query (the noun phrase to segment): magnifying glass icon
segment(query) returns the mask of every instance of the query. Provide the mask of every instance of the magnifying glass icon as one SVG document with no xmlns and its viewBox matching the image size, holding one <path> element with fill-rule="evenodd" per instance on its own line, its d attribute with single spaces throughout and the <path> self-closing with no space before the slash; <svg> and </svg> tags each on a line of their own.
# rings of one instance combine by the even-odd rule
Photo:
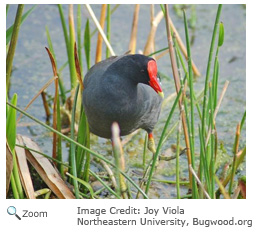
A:
<svg viewBox="0 0 258 234">
<path fill-rule="evenodd" d="M 7 209 L 7 213 L 10 215 L 15 215 L 20 221 L 21 219 L 16 213 L 16 208 L 13 206 L 9 206 Z"/>
</svg>

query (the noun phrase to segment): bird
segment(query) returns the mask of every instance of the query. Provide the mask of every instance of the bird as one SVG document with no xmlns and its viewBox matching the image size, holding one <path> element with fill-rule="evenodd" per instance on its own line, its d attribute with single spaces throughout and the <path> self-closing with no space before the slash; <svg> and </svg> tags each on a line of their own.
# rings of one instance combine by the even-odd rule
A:
<svg viewBox="0 0 258 234">
<path fill-rule="evenodd" d="M 100 137 L 110 139 L 112 136 L 111 127 L 112 123 L 117 122 L 120 129 L 120 136 L 124 136 L 129 134 L 140 128 L 146 130 L 148 134 L 148 149 L 154 153 L 156 152 L 155 143 L 153 135 L 153 129 L 158 120 L 160 114 L 162 101 L 164 96 L 158 76 L 157 69 L 157 63 L 153 58 L 139 54 L 126 54 L 128 55 L 114 56 L 110 57 L 92 66 L 84 77 L 83 103 L 89 126 L 90 132 Z"/>
</svg>

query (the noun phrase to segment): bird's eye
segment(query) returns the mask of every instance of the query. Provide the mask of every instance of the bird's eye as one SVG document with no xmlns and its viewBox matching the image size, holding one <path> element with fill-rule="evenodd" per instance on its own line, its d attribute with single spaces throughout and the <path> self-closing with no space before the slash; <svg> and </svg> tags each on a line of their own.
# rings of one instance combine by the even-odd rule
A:
<svg viewBox="0 0 258 234">
<path fill-rule="evenodd" d="M 161 77 L 159 73 L 157 73 L 157 78 L 159 83 L 161 84 Z"/>
</svg>

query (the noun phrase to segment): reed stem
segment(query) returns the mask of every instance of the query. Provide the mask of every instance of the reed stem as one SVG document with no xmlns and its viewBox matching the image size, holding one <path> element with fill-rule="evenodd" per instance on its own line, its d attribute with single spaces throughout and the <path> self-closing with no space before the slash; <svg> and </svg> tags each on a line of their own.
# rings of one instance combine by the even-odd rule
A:
<svg viewBox="0 0 258 234">
<path fill-rule="evenodd" d="M 19 4 L 17 9 L 16 16 L 14 24 L 13 31 L 10 44 L 7 55 L 6 62 L 6 88 L 7 92 L 9 90 L 11 73 L 12 71 L 12 66 L 15 52 L 18 39 L 19 31 L 21 23 L 22 17 L 22 13 L 24 8 L 24 4 Z"/>
<path fill-rule="evenodd" d="M 178 73 L 178 72 L 174 50 L 172 43 L 171 30 L 170 32 L 169 19 L 168 6 L 169 5 L 165 4 L 165 15 L 167 34 L 169 50 L 170 57 L 173 75 L 176 89 L 177 93 L 179 93 L 180 89 L 180 79 Z M 186 146 L 187 150 L 187 153 L 188 165 L 192 165 L 191 155 L 189 138 L 188 133 L 187 125 L 186 120 L 185 113 L 182 102 L 182 98 L 180 98 L 178 104 L 179 102 L 179 107 L 181 115 L 182 122 L 185 139 Z M 189 174 L 190 188 L 192 188 L 192 173 L 189 167 L 188 168 Z"/>
<path fill-rule="evenodd" d="M 102 59 L 102 44 L 103 38 L 99 30 L 97 42 L 96 53 L 95 63 L 97 63 L 101 61 Z M 105 22 L 106 12 L 107 4 L 102 4 L 101 13 L 100 21 L 99 23 L 102 31 L 103 31 Z"/>
<path fill-rule="evenodd" d="M 139 16 L 140 4 L 136 4 L 135 7 L 134 13 L 132 26 L 131 33 L 130 41 L 129 46 L 129 50 L 131 54 L 134 54 L 136 50 L 137 37 L 138 21 Z"/>
<path fill-rule="evenodd" d="M 222 8 L 222 4 L 221 3 L 218 7 L 216 18 L 214 26 L 213 32 L 210 49 L 208 61 L 206 73 L 205 85 L 204 92 L 203 104 L 202 121 L 202 133 L 204 137 L 206 129 L 205 126 L 206 122 L 207 104 L 208 98 L 207 100 L 208 91 L 208 87 L 210 75 L 210 71 L 212 59 L 215 42 L 217 31 L 219 25 L 219 21 Z"/>
</svg>

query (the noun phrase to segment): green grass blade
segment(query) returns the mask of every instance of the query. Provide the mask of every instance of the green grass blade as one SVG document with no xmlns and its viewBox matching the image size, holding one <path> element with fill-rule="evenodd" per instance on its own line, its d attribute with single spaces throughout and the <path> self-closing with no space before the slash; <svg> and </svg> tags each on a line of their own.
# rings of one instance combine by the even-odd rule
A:
<svg viewBox="0 0 258 234">
<path fill-rule="evenodd" d="M 199 125 L 199 130 L 200 146 L 200 160 L 202 165 L 202 169 L 204 173 L 204 175 L 206 182 L 207 189 L 210 194 L 210 182 L 209 171 L 207 159 L 205 149 L 205 145 L 204 136 L 202 134 L 201 128 Z"/>
<path fill-rule="evenodd" d="M 218 44 L 217 48 L 216 53 L 214 64 L 214 68 L 212 84 L 214 100 L 214 104 L 213 105 L 215 109 L 217 105 L 217 92 L 218 86 L 219 70 L 220 66 L 219 65 L 218 55 L 220 47 L 223 45 L 224 39 L 224 28 L 223 23 L 220 23 L 219 30 Z"/>
<path fill-rule="evenodd" d="M 7 46 L 10 41 L 12 36 L 13 30 L 14 25 L 10 26 L 6 31 L 6 44 Z M 35 9 L 36 5 L 34 6 L 27 11 L 27 12 L 22 15 L 21 22 L 21 26 L 22 24 L 33 10 Z M 8 8 L 7 7 L 8 6 L 10 5 L 8 5 L 6 6 L 6 10 L 7 12 L 8 11 Z M 6 16 L 7 14 L 7 13 L 6 11 Z"/>
<path fill-rule="evenodd" d="M 19 4 L 17 9 L 16 16 L 14 24 L 13 32 L 11 38 L 11 40 L 7 55 L 6 62 L 6 89 L 8 92 L 9 88 L 10 80 L 12 69 L 13 60 L 15 52 L 16 46 L 18 40 L 18 36 L 21 23 L 22 15 L 23 10 L 24 6 L 23 4 Z"/>
<path fill-rule="evenodd" d="M 90 164 L 91 156 L 89 152 L 86 152 L 86 160 L 84 168 L 84 177 L 86 181 L 89 181 L 89 174 Z M 89 150 L 90 148 L 90 133 L 89 126 L 88 122 L 87 117 L 84 112 L 85 117 L 86 133 L 86 146 Z"/>
<path fill-rule="evenodd" d="M 106 32 L 107 39 L 110 43 L 111 31 L 111 11 L 110 4 L 107 4 L 107 17 Z M 108 48 L 106 48 L 106 57 L 107 59 L 110 55 L 110 52 Z"/>
<path fill-rule="evenodd" d="M 69 36 L 68 33 L 67 26 L 64 15 L 62 7 L 62 5 L 58 4 L 59 13 L 62 26 L 63 30 L 66 47 L 68 60 L 70 75 L 71 89 L 75 88 L 76 82 L 76 74 L 74 58 L 74 44 L 75 40 L 74 29 L 73 24 L 72 26 L 70 22 L 69 25 Z"/>
<path fill-rule="evenodd" d="M 79 123 L 78 130 L 77 138 L 77 142 L 83 145 L 87 144 L 86 143 L 86 118 L 85 113 L 82 108 L 81 110 L 82 110 Z M 77 171 L 78 177 L 82 178 L 81 177 L 82 170 L 83 168 L 83 164 L 85 160 L 85 150 L 77 146 L 76 149 L 76 153 Z"/>
<path fill-rule="evenodd" d="M 240 133 L 244 125 L 246 118 L 246 111 L 245 111 L 241 120 L 240 129 Z"/>
<path fill-rule="evenodd" d="M 60 132 L 62 128 L 61 124 L 62 124 L 61 116 L 60 101 L 59 94 L 57 94 L 57 130 Z M 62 140 L 60 136 L 57 136 L 57 160 L 61 161 L 61 162 L 63 161 L 62 152 Z M 63 164 L 57 164 L 58 166 L 58 168 L 63 179 L 64 179 L 65 175 L 64 174 L 64 168 Z"/>
<path fill-rule="evenodd" d="M 6 120 L 9 112 L 9 108 L 10 109 L 8 105 L 6 105 Z M 6 91 L 6 101 L 9 102 L 7 89 Z"/>
<path fill-rule="evenodd" d="M 216 18 L 214 26 L 212 38 L 210 48 L 208 62 L 206 71 L 206 75 L 204 93 L 203 103 L 202 122 L 202 134 L 205 135 L 206 128 L 205 126 L 206 122 L 207 104 L 208 98 L 207 100 L 208 86 L 210 74 L 210 70 L 212 59 L 215 42 L 217 31 L 219 23 L 220 16 L 222 8 L 222 4 L 221 3 L 218 7 Z"/>
<path fill-rule="evenodd" d="M 68 59 L 69 61 L 70 75 L 71 89 L 75 89 L 76 88 L 77 80 L 76 70 L 74 56 L 75 35 L 74 19 L 73 12 L 73 5 L 69 5 L 69 55 L 70 55 Z"/>
<path fill-rule="evenodd" d="M 11 177 L 10 181 L 12 189 L 13 195 L 15 199 L 20 199 L 16 184 L 14 177 L 13 172 L 11 172 Z"/>
<path fill-rule="evenodd" d="M 94 199 L 94 192 L 91 186 L 88 182 L 84 181 L 83 180 L 72 175 L 68 173 L 65 174 L 67 175 L 73 179 L 74 180 L 75 180 L 83 185 L 87 188 L 91 195 L 91 198 Z"/>
<path fill-rule="evenodd" d="M 221 21 L 219 28 L 219 34 L 218 45 L 220 48 L 223 44 L 224 40 L 224 26 L 222 22 Z"/>
<path fill-rule="evenodd" d="M 240 133 L 240 123 L 237 124 L 235 139 L 233 149 L 233 160 L 231 172 L 231 177 L 229 185 L 229 187 L 228 191 L 229 195 L 231 195 L 234 179 L 236 171 L 236 167 L 237 155 L 239 148 L 238 150 L 239 145 Z"/>
<path fill-rule="evenodd" d="M 209 96 L 211 105 L 210 108 L 210 124 L 211 132 L 212 132 L 210 140 L 211 144 L 210 166 L 210 174 L 211 190 L 209 194 L 211 198 L 215 198 L 215 177 L 214 179 L 215 172 L 214 168 L 215 162 L 215 140 L 214 133 L 215 135 L 214 117 L 214 110 L 213 101 L 214 103 L 213 96 L 213 91 L 212 93 L 213 88 L 210 82 L 209 91 Z"/>
<path fill-rule="evenodd" d="M 19 171 L 17 163 L 15 151 L 16 137 L 16 110 L 12 108 L 9 108 L 7 115 L 6 126 L 6 138 L 11 151 L 13 156 L 13 169 L 12 173 L 13 179 L 11 179 L 11 185 L 14 193 L 15 193 L 17 192 L 18 196 L 15 194 L 14 195 L 17 199 L 17 197 L 21 199 L 24 198 L 24 195 L 19 175 Z M 17 94 L 15 93 L 12 98 L 11 101 L 12 105 L 16 106 L 17 104 Z"/>
<path fill-rule="evenodd" d="M 85 26 L 84 37 L 84 47 L 86 59 L 87 67 L 88 71 L 89 70 L 91 66 L 91 60 L 90 62 L 91 58 L 90 56 L 91 46 L 91 40 L 90 29 L 89 20 L 88 18 Z"/>
<path fill-rule="evenodd" d="M 217 92 L 218 86 L 219 70 L 219 64 L 218 57 L 216 56 L 214 64 L 214 71 L 212 83 L 213 95 L 214 95 L 213 102 L 213 107 L 216 108 L 217 104 Z M 218 54 L 218 49 L 217 52 Z"/>
<path fill-rule="evenodd" d="M 77 99 L 79 91 L 79 84 L 76 89 L 72 111 L 71 125 L 70 136 L 71 134 L 71 139 L 75 140 L 75 134 L 74 129 L 75 121 L 76 109 Z M 75 155 L 75 145 L 76 144 L 72 143 L 70 145 L 70 157 L 69 159 L 71 167 L 71 174 L 75 177 L 77 177 L 76 158 Z M 76 198 L 79 199 L 79 189 L 77 180 L 73 179 L 73 182 L 75 193 Z"/>
<path fill-rule="evenodd" d="M 24 199 L 24 194 L 22 186 L 21 181 L 19 174 L 19 170 L 17 161 L 16 157 L 16 153 L 15 150 L 12 150 L 13 158 L 13 170 L 12 172 L 14 177 L 15 183 L 17 190 L 20 199 Z"/>
<path fill-rule="evenodd" d="M 142 163 L 143 169 L 145 169 L 146 159 L 146 154 L 148 142 L 148 134 L 146 131 L 144 144 L 143 153 L 143 162 Z"/>
<path fill-rule="evenodd" d="M 154 55 L 162 52 L 169 49 L 169 47 L 164 47 L 166 48 L 163 48 L 152 53 L 148 55 L 146 55 L 150 57 Z"/>
<path fill-rule="evenodd" d="M 6 127 L 6 135 L 7 141 L 9 145 L 11 151 L 13 151 L 15 146 L 16 140 L 16 110 L 12 108 L 9 108 L 9 110 L 7 114 Z M 15 93 L 12 98 L 11 101 L 11 102 L 15 107 L 17 104 L 17 94 Z"/>
<path fill-rule="evenodd" d="M 69 39 L 67 29 L 67 27 L 63 11 L 62 6 L 61 4 L 58 4 L 58 8 L 61 22 L 63 30 L 65 40 L 67 53 L 67 57 L 69 58 Z"/>
<path fill-rule="evenodd" d="M 194 162 L 195 162 L 194 157 L 194 147 L 195 135 L 194 116 L 194 99 L 193 80 L 192 63 L 191 56 L 190 41 L 189 39 L 188 26 L 185 11 L 183 11 L 185 28 L 185 33 L 187 49 L 188 63 L 189 84 L 190 88 L 190 107 L 191 125 L 187 127 L 190 129 L 190 142 L 192 161 L 192 166 L 195 171 L 195 167 Z"/>
<path fill-rule="evenodd" d="M 195 169 L 195 156 L 194 158 L 195 152 L 195 135 L 194 116 L 194 99 L 193 80 L 192 61 L 191 56 L 190 41 L 189 39 L 188 26 L 185 11 L 183 11 L 184 19 L 185 33 L 187 49 L 188 63 L 189 84 L 190 88 L 190 113 L 191 121 L 189 126 L 188 127 L 189 132 L 190 132 L 189 136 L 190 142 L 190 146 L 192 165 L 194 171 Z M 192 177 L 193 181 L 192 182 L 193 186 L 192 187 L 192 193 L 194 198 L 198 198 L 197 190 L 197 186 L 196 182 L 195 177 Z"/>
</svg>

